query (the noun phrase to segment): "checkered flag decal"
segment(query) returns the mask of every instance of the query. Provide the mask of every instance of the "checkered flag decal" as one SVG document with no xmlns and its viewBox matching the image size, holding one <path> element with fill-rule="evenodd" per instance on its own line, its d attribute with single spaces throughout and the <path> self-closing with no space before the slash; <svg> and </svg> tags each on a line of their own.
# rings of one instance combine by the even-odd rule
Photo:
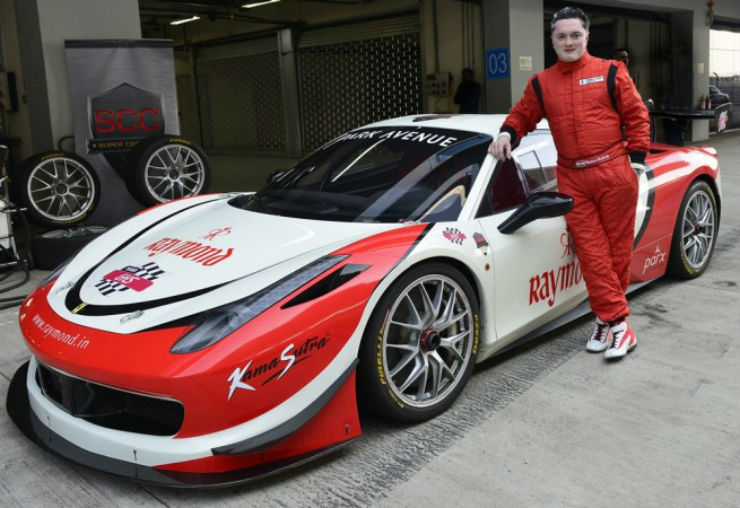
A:
<svg viewBox="0 0 740 508">
<path fill-rule="evenodd" d="M 126 266 L 122 270 L 136 275 L 147 279 L 153 281 L 160 277 L 165 272 L 154 262 L 148 262 L 140 267 L 132 266 Z M 129 288 L 121 283 L 102 278 L 95 286 L 105 297 L 112 293 L 127 291 Z"/>
<path fill-rule="evenodd" d="M 467 236 L 458 229 L 449 227 L 443 231 L 443 236 L 451 242 L 461 246 L 466 237 Z"/>
</svg>

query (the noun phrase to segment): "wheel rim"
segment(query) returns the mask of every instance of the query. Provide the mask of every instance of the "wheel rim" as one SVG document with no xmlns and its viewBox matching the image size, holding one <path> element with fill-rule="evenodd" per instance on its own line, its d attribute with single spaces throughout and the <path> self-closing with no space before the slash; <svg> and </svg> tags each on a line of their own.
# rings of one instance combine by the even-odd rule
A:
<svg viewBox="0 0 740 508">
<path fill-rule="evenodd" d="M 27 185 L 27 193 L 31 206 L 41 215 L 49 220 L 66 222 L 73 221 L 85 216 L 91 209 L 95 200 L 97 190 L 91 173 L 84 165 L 68 157 L 53 157 L 38 164 L 30 172 Z"/>
<path fill-rule="evenodd" d="M 383 327 L 382 363 L 385 377 L 395 396 L 411 407 L 422 408 L 433 406 L 446 398 L 460 382 L 471 359 L 473 340 L 473 312 L 466 294 L 455 281 L 443 275 L 436 274 L 422 277 L 411 283 L 399 296 L 394 303 Z"/>
<path fill-rule="evenodd" d="M 194 149 L 183 145 L 171 144 L 158 148 L 146 161 L 144 178 L 147 189 L 151 196 L 161 202 L 196 195 L 203 189 L 205 177 L 205 168 L 202 158 Z"/>
<path fill-rule="evenodd" d="M 698 191 L 691 196 L 685 209 L 682 221 L 682 252 L 685 259 L 693 269 L 698 269 L 705 263 L 710 256 L 715 234 L 715 215 L 714 204 L 709 195 L 704 191 Z"/>
</svg>

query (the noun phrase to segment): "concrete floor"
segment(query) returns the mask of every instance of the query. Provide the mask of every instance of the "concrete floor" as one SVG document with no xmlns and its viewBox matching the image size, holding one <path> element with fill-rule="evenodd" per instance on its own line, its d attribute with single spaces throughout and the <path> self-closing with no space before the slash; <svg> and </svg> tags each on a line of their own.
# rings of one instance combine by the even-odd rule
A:
<svg viewBox="0 0 740 508">
<path fill-rule="evenodd" d="M 721 229 L 712 264 L 701 278 L 691 281 L 660 280 L 632 295 L 633 323 L 640 346 L 621 363 L 609 364 L 582 349 L 591 324 L 587 317 L 552 333 L 546 338 L 478 366 L 462 396 L 448 412 L 430 422 L 412 426 L 396 425 L 364 414 L 361 419 L 364 436 L 344 450 L 303 467 L 256 484 L 218 491 L 181 491 L 143 486 L 75 465 L 44 452 L 24 438 L 7 417 L 3 406 L 10 376 L 28 355 L 18 331 L 15 308 L 0 313 L 0 507 L 162 507 L 279 507 L 308 506 L 401 507 L 499 506 L 650 507 L 740 506 L 740 265 L 740 134 L 734 132 L 709 140 L 720 152 L 724 200 Z M 33 273 L 34 281 L 44 274 Z"/>
</svg>

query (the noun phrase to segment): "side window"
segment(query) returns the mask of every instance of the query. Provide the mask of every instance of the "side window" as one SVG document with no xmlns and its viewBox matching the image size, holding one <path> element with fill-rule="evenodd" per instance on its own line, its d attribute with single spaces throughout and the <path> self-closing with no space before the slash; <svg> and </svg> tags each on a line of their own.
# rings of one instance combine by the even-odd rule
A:
<svg viewBox="0 0 740 508">
<path fill-rule="evenodd" d="M 513 151 L 514 157 L 503 162 L 498 162 L 493 175 L 486 189 L 476 217 L 482 217 L 502 212 L 518 206 L 523 203 L 527 196 L 535 192 L 555 190 L 557 186 L 556 173 L 557 154 L 552 139 L 548 130 L 537 130 L 522 139 Z"/>
<path fill-rule="evenodd" d="M 556 164 L 557 156 L 552 139 L 548 131 L 536 131 L 523 139 L 518 147 L 513 152 L 515 161 L 519 164 L 527 195 L 537 192 L 553 190 L 556 188 Z"/>
<path fill-rule="evenodd" d="M 499 161 L 489 182 L 478 210 L 477 217 L 483 217 L 505 211 L 518 206 L 526 200 L 526 195 L 524 187 L 522 183 L 520 174 L 512 158 L 502 162 Z"/>
</svg>

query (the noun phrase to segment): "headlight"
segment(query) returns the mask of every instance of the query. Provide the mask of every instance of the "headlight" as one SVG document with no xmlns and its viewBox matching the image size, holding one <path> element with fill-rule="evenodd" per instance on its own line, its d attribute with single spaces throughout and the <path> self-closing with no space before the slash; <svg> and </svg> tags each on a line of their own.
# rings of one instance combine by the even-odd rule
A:
<svg viewBox="0 0 740 508">
<path fill-rule="evenodd" d="M 185 332 L 169 351 L 178 354 L 199 351 L 217 342 L 245 324 L 258 315 L 292 293 L 324 272 L 347 258 L 347 254 L 338 256 L 325 256 L 309 264 L 297 271 L 275 283 L 241 300 L 204 312 L 196 318 L 192 328 Z"/>
</svg>

